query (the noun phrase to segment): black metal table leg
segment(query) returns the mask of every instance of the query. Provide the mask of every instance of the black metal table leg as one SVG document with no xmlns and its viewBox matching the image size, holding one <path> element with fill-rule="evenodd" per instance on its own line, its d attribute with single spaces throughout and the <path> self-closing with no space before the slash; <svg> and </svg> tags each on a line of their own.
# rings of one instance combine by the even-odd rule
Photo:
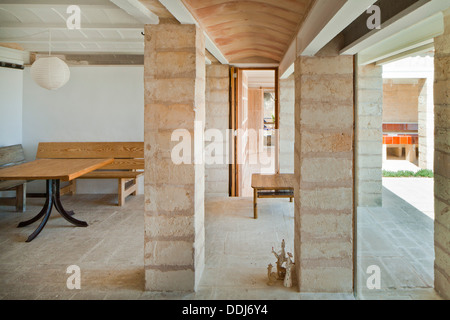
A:
<svg viewBox="0 0 450 320">
<path fill-rule="evenodd" d="M 67 212 L 64 208 L 61 203 L 60 196 L 60 180 L 46 180 L 46 201 L 43 208 L 38 215 L 31 219 L 27 221 L 22 222 L 17 226 L 20 228 L 30 225 L 43 217 L 42 221 L 36 229 L 28 238 L 26 242 L 30 242 L 39 235 L 45 226 L 51 214 L 53 206 L 55 207 L 62 217 L 72 224 L 79 227 L 87 227 L 88 225 L 86 222 L 78 220 L 72 217 L 75 213 L 72 211 Z"/>
<path fill-rule="evenodd" d="M 62 216 L 63 213 L 61 212 L 64 212 L 71 216 L 75 215 L 74 211 L 65 211 L 60 202 L 61 201 L 55 202 L 57 201 L 54 201 L 55 205 L 55 207 L 57 210 Z M 55 197 L 58 199 L 60 199 L 60 182 L 59 180 L 55 180 Z"/>
<path fill-rule="evenodd" d="M 72 217 L 70 213 L 73 215 L 73 211 L 71 212 L 67 212 L 62 205 L 60 199 L 60 181 L 56 179 L 55 183 L 55 187 L 56 189 L 54 195 L 54 204 L 56 208 L 62 217 L 66 219 L 69 222 L 79 227 L 87 227 L 88 225 L 86 222 L 78 220 Z"/>
<path fill-rule="evenodd" d="M 51 200 L 52 196 L 49 191 L 49 187 L 51 187 L 51 182 L 47 181 L 46 184 L 46 200 L 43 209 L 33 218 L 27 221 L 26 221 L 19 223 L 18 228 L 22 228 L 32 224 L 34 223 L 43 217 L 47 212 L 50 207 L 51 210 Z"/>
<path fill-rule="evenodd" d="M 26 241 L 26 242 L 30 242 L 39 235 L 40 232 L 42 231 L 46 224 L 51 214 L 53 203 L 53 184 L 51 180 L 47 180 L 47 193 L 48 205 L 46 206 L 46 210 L 43 218 L 41 222 L 35 231 L 30 235 Z M 39 215 L 34 218 L 36 218 L 41 214 L 41 212 Z"/>
</svg>

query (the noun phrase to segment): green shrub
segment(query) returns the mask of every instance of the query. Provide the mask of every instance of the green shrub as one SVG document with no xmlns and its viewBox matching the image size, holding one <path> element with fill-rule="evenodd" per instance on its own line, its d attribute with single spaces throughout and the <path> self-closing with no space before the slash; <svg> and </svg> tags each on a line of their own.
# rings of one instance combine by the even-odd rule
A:
<svg viewBox="0 0 450 320">
<path fill-rule="evenodd" d="M 399 171 L 395 172 L 383 170 L 383 177 L 416 177 L 433 178 L 434 176 L 433 172 L 430 170 L 421 170 L 416 173 L 415 173 L 411 171 Z"/>
<path fill-rule="evenodd" d="M 416 173 L 415 175 L 416 177 L 420 177 L 433 178 L 434 176 L 434 174 L 432 170 L 424 169 L 426 170 L 421 170 Z"/>
</svg>

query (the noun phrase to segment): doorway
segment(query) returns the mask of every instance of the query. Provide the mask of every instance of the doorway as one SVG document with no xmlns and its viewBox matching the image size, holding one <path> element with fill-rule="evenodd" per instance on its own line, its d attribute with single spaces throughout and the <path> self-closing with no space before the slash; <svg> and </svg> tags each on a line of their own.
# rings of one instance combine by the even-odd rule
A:
<svg viewBox="0 0 450 320">
<path fill-rule="evenodd" d="M 414 298 L 412 289 L 419 289 L 430 298 L 434 298 L 434 263 L 435 259 L 434 242 L 434 188 L 433 173 L 434 107 L 433 90 L 434 62 L 432 52 L 424 56 L 411 57 L 382 65 L 382 87 L 383 97 L 379 117 L 379 140 L 383 139 L 383 148 L 382 159 L 376 159 L 378 165 L 382 165 L 383 175 L 381 186 L 382 206 L 377 207 L 369 205 L 359 207 L 357 214 L 357 294 L 359 298 L 372 299 L 389 296 L 394 290 L 397 295 L 401 292 L 406 299 Z"/>
<path fill-rule="evenodd" d="M 278 68 L 235 68 L 230 68 L 231 76 L 231 86 L 230 127 L 234 135 L 231 145 L 232 164 L 230 166 L 230 197 L 250 197 L 254 194 L 251 185 L 252 175 L 256 173 L 269 174 L 279 173 L 279 91 Z"/>
</svg>

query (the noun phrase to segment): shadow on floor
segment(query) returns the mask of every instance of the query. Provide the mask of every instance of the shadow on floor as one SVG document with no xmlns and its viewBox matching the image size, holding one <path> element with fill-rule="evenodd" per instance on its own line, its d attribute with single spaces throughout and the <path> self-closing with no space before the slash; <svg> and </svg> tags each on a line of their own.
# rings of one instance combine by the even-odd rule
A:
<svg viewBox="0 0 450 320">
<path fill-rule="evenodd" d="M 404 292 L 404 299 L 411 298 L 408 290 L 425 290 L 428 296 L 433 290 L 434 278 L 434 223 L 431 218 L 386 188 L 383 188 L 383 208 L 358 208 L 357 217 L 357 238 L 358 272 L 357 281 L 358 295 L 367 298 L 387 297 L 394 292 Z M 378 266 L 381 272 L 381 290 L 368 290 L 367 281 L 373 273 L 367 271 L 370 266 Z M 426 194 L 422 196 L 430 196 Z"/>
</svg>

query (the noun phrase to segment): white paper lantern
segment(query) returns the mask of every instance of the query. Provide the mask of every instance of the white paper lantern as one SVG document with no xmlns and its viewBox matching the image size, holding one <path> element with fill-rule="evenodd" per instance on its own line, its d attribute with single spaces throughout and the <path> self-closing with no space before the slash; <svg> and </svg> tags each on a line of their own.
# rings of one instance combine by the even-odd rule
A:
<svg viewBox="0 0 450 320">
<path fill-rule="evenodd" d="M 65 62 L 60 59 L 56 57 L 45 57 L 39 59 L 35 61 L 31 67 L 31 75 L 33 80 L 40 86 L 49 90 L 55 90 L 60 88 L 65 85 L 68 81 L 70 77 L 70 70 L 68 66 Z"/>
</svg>

